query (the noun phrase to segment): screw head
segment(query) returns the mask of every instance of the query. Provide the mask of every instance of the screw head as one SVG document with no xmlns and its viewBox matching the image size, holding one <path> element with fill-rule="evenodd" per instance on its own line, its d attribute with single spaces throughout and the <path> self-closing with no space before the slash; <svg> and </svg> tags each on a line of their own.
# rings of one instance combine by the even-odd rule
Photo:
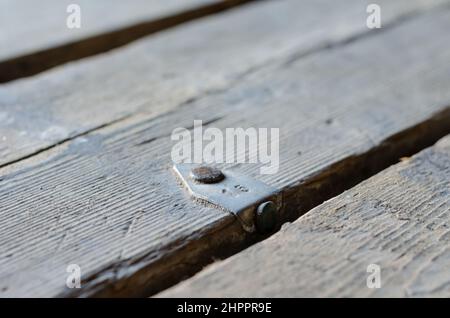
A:
<svg viewBox="0 0 450 318">
<path fill-rule="evenodd" d="M 217 183 L 223 180 L 225 177 L 221 171 L 221 170 L 213 167 L 205 166 L 198 166 L 200 167 L 193 168 L 190 173 L 190 176 L 195 182 L 208 184 Z"/>
<path fill-rule="evenodd" d="M 260 233 L 265 233 L 269 232 L 273 230 L 276 224 L 277 220 L 277 208 L 275 203 L 271 201 L 267 201 L 259 205 L 256 212 L 256 227 Z"/>
</svg>

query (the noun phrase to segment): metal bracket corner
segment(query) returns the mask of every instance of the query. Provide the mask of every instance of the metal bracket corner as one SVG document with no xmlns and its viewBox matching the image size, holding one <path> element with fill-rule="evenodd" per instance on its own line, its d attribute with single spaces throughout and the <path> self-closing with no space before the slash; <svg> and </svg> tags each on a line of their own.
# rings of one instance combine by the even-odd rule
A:
<svg viewBox="0 0 450 318">
<path fill-rule="evenodd" d="M 191 197 L 198 201 L 211 204 L 214 206 L 234 214 L 240 222 L 244 230 L 248 232 L 254 232 L 257 230 L 261 232 L 267 231 L 267 229 L 276 225 L 266 223 L 277 223 L 276 214 L 273 217 L 261 216 L 262 210 L 258 208 L 264 203 L 270 203 L 277 210 L 271 213 L 276 213 L 281 209 L 282 201 L 280 192 L 264 183 L 249 177 L 241 175 L 230 170 L 221 171 L 224 177 L 215 183 L 203 183 L 195 181 L 192 177 L 192 172 L 194 168 L 199 167 L 199 165 L 181 163 L 183 164 L 175 164 L 173 168 L 179 178 L 188 191 Z"/>
</svg>

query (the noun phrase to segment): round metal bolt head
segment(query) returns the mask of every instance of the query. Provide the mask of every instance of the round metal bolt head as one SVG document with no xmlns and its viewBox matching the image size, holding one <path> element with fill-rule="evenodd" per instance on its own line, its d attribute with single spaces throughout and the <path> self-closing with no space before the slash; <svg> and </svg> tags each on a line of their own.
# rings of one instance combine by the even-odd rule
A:
<svg viewBox="0 0 450 318">
<path fill-rule="evenodd" d="M 190 173 L 190 177 L 196 182 L 208 184 L 221 182 L 225 177 L 221 171 L 219 169 L 207 166 L 201 166 L 199 167 L 193 168 Z"/>
<path fill-rule="evenodd" d="M 259 232 L 264 233 L 269 232 L 273 230 L 276 224 L 277 220 L 277 208 L 274 202 L 268 201 L 259 205 L 256 212 L 256 226 Z"/>
</svg>

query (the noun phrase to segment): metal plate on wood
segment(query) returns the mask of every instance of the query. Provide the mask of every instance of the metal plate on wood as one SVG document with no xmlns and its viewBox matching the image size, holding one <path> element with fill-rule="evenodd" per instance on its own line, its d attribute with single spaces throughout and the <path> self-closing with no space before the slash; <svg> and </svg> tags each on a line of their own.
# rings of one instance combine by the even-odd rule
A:
<svg viewBox="0 0 450 318">
<path fill-rule="evenodd" d="M 230 212 L 237 217 L 246 231 L 253 232 L 257 229 L 255 220 L 256 214 L 256 210 L 260 204 L 271 200 L 279 210 L 281 206 L 281 194 L 275 189 L 262 182 L 249 177 L 238 174 L 229 170 L 222 171 L 224 178 L 216 183 L 205 183 L 197 182 L 192 176 L 192 170 L 200 166 L 195 164 L 175 164 L 174 169 L 178 176 L 193 198 L 198 201 L 211 204 L 219 208 Z"/>
</svg>

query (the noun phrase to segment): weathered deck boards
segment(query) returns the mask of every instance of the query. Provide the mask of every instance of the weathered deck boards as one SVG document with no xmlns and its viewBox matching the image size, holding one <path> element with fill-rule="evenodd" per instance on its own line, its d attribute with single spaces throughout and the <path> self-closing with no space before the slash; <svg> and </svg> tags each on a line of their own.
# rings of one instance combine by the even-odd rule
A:
<svg viewBox="0 0 450 318">
<path fill-rule="evenodd" d="M 247 74 L 277 59 L 303 55 L 368 34 L 375 34 L 379 31 L 367 30 L 365 7 L 370 1 L 350 0 L 343 4 L 333 0 L 301 0 L 256 2 L 224 14 L 214 16 L 144 39 L 125 48 L 96 57 L 66 65 L 32 78 L 0 86 L 0 166 L 33 154 L 66 140 L 135 114 L 156 115 L 166 112 L 197 98 L 225 90 L 244 79 Z M 410 0 L 392 1 L 379 1 L 383 8 L 383 24 L 385 28 L 417 12 L 449 1 L 438 0 L 434 1 Z M 323 22 L 323 14 L 327 15 L 327 26 Z"/>
<path fill-rule="evenodd" d="M 281 231 L 269 239 L 255 245 L 241 253 L 221 262 L 212 265 L 194 277 L 159 295 L 165 297 L 382 297 L 450 297 L 450 135 L 432 147 L 388 169 L 312 210 L 294 223 L 284 225 Z M 367 272 L 368 264 L 377 264 L 381 270 L 381 288 L 367 288 L 366 279 L 372 272 Z"/>
<path fill-rule="evenodd" d="M 131 1 L 109 0 L 80 0 L 75 2 L 81 7 L 81 29 L 69 29 L 66 25 L 66 20 L 69 15 L 66 11 L 68 5 L 74 2 L 69 0 L 46 0 L 42 1 L 0 0 L 0 83 L 25 76 L 29 76 L 63 63 L 106 51 L 125 44 L 151 33 L 203 16 L 221 11 L 247 1 L 235 0 L 164 0 L 135 0 Z"/>
<path fill-rule="evenodd" d="M 0 239 L 0 296 L 27 295 L 41 296 L 138 295 L 157 292 L 198 269 L 213 257 L 244 247 L 247 241 L 256 239 L 246 234 L 232 215 L 219 210 L 201 206 L 192 202 L 178 185 L 170 169 L 171 132 L 176 127 L 190 127 L 195 119 L 202 119 L 216 127 L 280 127 L 280 169 L 279 174 L 260 176 L 257 165 L 237 165 L 232 168 L 283 190 L 284 205 L 280 215 L 280 221 L 292 219 L 369 174 L 385 166 L 399 157 L 432 142 L 450 130 L 450 92 L 447 87 L 450 82 L 450 36 L 447 31 L 450 26 L 450 10 L 443 10 L 419 16 L 368 37 L 306 56 L 295 54 L 282 58 L 255 72 L 228 89 L 191 102 L 173 112 L 156 117 L 129 119 L 67 142 L 16 166 L 1 170 L 0 193 L 1 228 Z M 71 291 L 65 287 L 67 265 L 73 263 L 82 266 L 83 288 Z"/>
</svg>

